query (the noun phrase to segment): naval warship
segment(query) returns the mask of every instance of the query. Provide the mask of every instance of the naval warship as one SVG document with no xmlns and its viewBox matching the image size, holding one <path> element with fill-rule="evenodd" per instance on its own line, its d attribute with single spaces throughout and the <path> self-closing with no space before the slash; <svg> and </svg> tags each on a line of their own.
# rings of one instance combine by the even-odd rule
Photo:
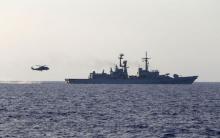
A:
<svg viewBox="0 0 220 138">
<path fill-rule="evenodd" d="M 169 73 L 162 75 L 159 74 L 161 73 L 157 70 L 149 70 L 149 59 L 146 52 L 146 57 L 142 59 L 145 63 L 145 69 L 141 68 L 138 69 L 138 71 L 137 75 L 133 75 L 129 76 L 128 71 L 127 60 L 123 60 L 124 54 L 120 54 L 119 59 L 119 65 L 120 66 L 116 65 L 114 71 L 111 67 L 109 74 L 104 72 L 104 69 L 102 73 L 97 73 L 94 71 L 90 74 L 88 79 L 75 79 L 69 78 L 65 79 L 65 82 L 71 84 L 191 84 L 199 77 L 197 76 L 188 76 L 184 77 L 177 74 L 174 74 L 172 78 Z"/>
</svg>

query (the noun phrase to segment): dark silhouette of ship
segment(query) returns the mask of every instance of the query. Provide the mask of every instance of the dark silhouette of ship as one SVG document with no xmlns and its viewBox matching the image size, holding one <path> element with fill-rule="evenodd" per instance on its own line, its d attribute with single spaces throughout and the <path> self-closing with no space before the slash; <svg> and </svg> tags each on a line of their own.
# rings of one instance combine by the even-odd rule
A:
<svg viewBox="0 0 220 138">
<path fill-rule="evenodd" d="M 49 69 L 50 68 L 45 65 L 41 66 L 43 65 L 36 65 L 36 68 L 32 67 L 31 68 L 32 70 L 37 71 L 48 71 Z"/>
<path fill-rule="evenodd" d="M 135 75 L 129 76 L 127 71 L 128 67 L 127 64 L 127 60 L 123 60 L 124 54 L 120 54 L 119 59 L 119 68 L 116 64 L 114 71 L 111 67 L 110 71 L 109 75 L 103 71 L 102 73 L 97 73 L 94 71 L 90 74 L 88 79 L 65 79 L 66 82 L 72 84 L 191 84 L 199 77 L 197 76 L 190 76 L 184 77 L 177 75 L 179 74 L 174 74 L 172 78 L 169 74 L 161 75 L 160 74 L 158 70 L 154 70 L 150 71 L 149 68 L 149 59 L 146 52 L 146 57 L 144 58 L 143 59 L 145 63 L 145 69 L 139 68 L 138 71 L 137 75 Z"/>
</svg>

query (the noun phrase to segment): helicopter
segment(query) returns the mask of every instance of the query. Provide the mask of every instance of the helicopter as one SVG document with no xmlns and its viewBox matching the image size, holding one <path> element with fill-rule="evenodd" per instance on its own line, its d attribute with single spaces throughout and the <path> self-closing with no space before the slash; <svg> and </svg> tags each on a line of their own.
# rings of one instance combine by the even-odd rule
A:
<svg viewBox="0 0 220 138">
<path fill-rule="evenodd" d="M 49 70 L 49 66 L 48 68 L 47 65 L 35 65 L 36 67 L 37 68 L 31 67 L 32 70 L 39 71 L 45 71 Z"/>
</svg>

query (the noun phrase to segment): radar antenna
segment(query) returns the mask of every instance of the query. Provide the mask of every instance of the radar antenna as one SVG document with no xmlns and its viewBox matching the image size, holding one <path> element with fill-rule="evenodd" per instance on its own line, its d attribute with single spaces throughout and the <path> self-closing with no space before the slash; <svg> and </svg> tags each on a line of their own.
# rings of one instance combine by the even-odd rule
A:
<svg viewBox="0 0 220 138">
<path fill-rule="evenodd" d="M 149 59 L 146 51 L 146 57 L 144 58 L 142 58 L 145 63 L 145 70 L 148 71 L 149 71 L 149 61 L 150 57 Z"/>
</svg>

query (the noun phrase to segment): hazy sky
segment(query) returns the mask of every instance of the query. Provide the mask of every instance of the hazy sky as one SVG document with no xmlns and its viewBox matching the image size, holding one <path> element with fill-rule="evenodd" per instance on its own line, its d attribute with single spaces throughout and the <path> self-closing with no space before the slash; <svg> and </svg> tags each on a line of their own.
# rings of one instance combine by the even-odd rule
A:
<svg viewBox="0 0 220 138">
<path fill-rule="evenodd" d="M 151 69 L 159 69 L 162 73 L 177 73 L 183 75 L 199 75 L 199 81 L 220 81 L 220 0 L 0 0 L 0 80 L 21 80 L 25 81 L 38 80 L 63 80 L 67 77 L 80 77 L 87 78 L 89 72 L 96 70 L 101 72 L 103 67 L 107 72 L 111 66 L 118 62 L 118 54 L 123 52 L 128 60 L 130 74 L 136 73 L 139 66 L 143 66 L 141 59 L 145 54 L 146 49 L 149 52 Z M 51 66 L 51 71 L 41 73 L 30 70 L 30 67 L 36 64 L 45 64 Z"/>
</svg>

